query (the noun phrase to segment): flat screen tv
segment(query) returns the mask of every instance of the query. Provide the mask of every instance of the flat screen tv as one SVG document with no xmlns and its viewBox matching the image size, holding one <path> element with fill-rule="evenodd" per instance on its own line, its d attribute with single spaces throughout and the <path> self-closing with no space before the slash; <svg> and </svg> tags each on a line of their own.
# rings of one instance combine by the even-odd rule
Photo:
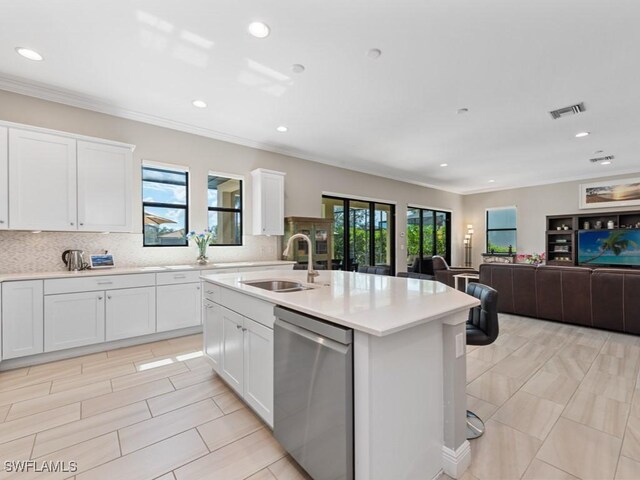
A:
<svg viewBox="0 0 640 480">
<path fill-rule="evenodd" d="M 640 229 L 613 229 L 611 230 L 586 230 L 578 232 L 578 264 L 585 266 L 640 267 Z"/>
</svg>

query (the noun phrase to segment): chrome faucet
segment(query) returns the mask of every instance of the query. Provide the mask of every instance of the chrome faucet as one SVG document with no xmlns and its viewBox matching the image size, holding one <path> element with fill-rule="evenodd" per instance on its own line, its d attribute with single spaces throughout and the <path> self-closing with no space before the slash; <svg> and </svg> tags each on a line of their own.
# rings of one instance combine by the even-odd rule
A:
<svg viewBox="0 0 640 480">
<path fill-rule="evenodd" d="M 307 242 L 308 246 L 308 262 L 307 279 L 307 283 L 314 283 L 315 277 L 319 276 L 319 273 L 313 269 L 312 250 L 312 244 L 310 238 L 306 235 L 298 233 L 291 236 L 288 241 L 285 249 L 283 252 L 283 257 L 288 258 L 290 248 L 294 239 L 303 239 Z"/>
</svg>

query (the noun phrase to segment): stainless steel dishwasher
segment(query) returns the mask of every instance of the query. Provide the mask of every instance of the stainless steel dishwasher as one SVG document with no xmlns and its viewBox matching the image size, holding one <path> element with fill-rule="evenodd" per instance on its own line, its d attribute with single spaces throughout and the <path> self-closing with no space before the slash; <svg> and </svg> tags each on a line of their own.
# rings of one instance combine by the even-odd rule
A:
<svg viewBox="0 0 640 480">
<path fill-rule="evenodd" d="M 353 441 L 353 367 L 352 330 L 280 307 L 275 307 L 274 344 L 274 435 L 280 443 L 314 480 L 350 480 L 354 478 Z"/>
</svg>

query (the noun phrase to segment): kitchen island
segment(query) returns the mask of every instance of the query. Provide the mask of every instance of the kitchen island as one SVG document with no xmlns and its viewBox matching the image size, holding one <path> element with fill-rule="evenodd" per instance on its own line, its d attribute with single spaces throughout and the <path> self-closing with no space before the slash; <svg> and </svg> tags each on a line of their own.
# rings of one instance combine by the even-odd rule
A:
<svg viewBox="0 0 640 480">
<path fill-rule="evenodd" d="M 443 471 L 454 478 L 459 478 L 470 463 L 470 448 L 466 436 L 466 404 L 465 325 L 469 309 L 479 304 L 476 299 L 437 282 L 336 271 L 322 271 L 314 284 L 306 284 L 306 271 L 258 272 L 202 276 L 205 285 L 203 295 L 205 352 L 216 370 L 269 425 L 273 426 L 273 341 L 274 307 L 278 306 L 353 330 L 353 422 L 355 478 L 359 480 L 414 479 L 433 479 Z M 306 288 L 298 291 L 276 292 L 246 284 L 258 280 L 295 281 Z"/>
</svg>

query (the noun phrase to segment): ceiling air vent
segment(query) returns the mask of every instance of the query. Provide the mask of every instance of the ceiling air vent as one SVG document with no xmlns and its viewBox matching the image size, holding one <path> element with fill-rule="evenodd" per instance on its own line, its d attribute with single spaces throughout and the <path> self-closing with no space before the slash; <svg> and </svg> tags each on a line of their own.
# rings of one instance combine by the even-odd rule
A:
<svg viewBox="0 0 640 480">
<path fill-rule="evenodd" d="M 591 158 L 590 161 L 592 163 L 596 163 L 609 162 L 609 163 L 615 158 L 612 154 L 608 156 L 593 158 Z"/>
<path fill-rule="evenodd" d="M 585 111 L 585 107 L 583 102 L 555 110 L 549 112 L 553 119 L 557 119 L 581 113 Z"/>
</svg>

